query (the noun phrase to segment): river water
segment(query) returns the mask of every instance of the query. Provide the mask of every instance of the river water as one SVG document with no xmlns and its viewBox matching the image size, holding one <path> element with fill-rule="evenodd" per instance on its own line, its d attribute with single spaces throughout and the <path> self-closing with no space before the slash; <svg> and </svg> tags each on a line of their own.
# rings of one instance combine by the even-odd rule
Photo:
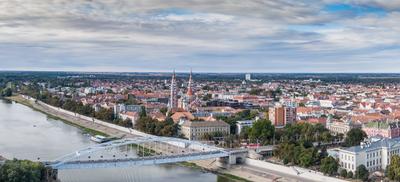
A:
<svg viewBox="0 0 400 182">
<path fill-rule="evenodd" d="M 53 119 L 42 113 L 34 110 L 26 106 L 13 102 L 4 100 L 0 100 L 0 155 L 10 159 L 14 158 L 34 160 L 52 160 L 64 155 L 94 144 L 84 132 L 80 129 L 66 124 L 59 120 Z M 172 165 L 143 166 L 130 168 L 96 169 L 74 170 L 63 170 L 59 171 L 59 177 L 62 182 L 76 182 L 80 181 L 87 182 L 123 182 L 127 181 L 142 182 L 209 182 L 223 182 L 230 181 L 214 174 L 195 169 L 183 167 L 170 164 Z"/>
</svg>

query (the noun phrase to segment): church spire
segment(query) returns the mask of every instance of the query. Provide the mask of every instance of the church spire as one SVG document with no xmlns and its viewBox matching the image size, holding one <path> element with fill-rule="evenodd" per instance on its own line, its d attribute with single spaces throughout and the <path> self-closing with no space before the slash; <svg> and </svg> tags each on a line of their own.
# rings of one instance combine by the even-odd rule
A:
<svg viewBox="0 0 400 182">
<path fill-rule="evenodd" d="M 170 90 L 170 98 L 169 107 L 172 111 L 172 109 L 176 109 L 178 104 L 177 101 L 177 92 L 176 75 L 175 70 L 174 68 L 171 81 Z"/>
<path fill-rule="evenodd" d="M 188 85 L 188 89 L 187 94 L 190 98 L 193 94 L 192 85 L 192 70 L 191 68 L 190 73 Z"/>
</svg>

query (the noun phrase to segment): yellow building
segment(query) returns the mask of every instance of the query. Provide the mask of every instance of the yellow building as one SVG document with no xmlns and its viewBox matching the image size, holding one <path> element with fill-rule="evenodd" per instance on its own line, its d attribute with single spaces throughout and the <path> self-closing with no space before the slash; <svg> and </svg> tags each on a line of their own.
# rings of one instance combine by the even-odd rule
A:
<svg viewBox="0 0 400 182">
<path fill-rule="evenodd" d="M 184 136 L 190 140 L 200 140 L 206 133 L 208 134 L 212 134 L 218 132 L 225 134 L 230 134 L 230 125 L 222 121 L 186 121 L 182 124 L 181 128 L 181 132 Z"/>
</svg>

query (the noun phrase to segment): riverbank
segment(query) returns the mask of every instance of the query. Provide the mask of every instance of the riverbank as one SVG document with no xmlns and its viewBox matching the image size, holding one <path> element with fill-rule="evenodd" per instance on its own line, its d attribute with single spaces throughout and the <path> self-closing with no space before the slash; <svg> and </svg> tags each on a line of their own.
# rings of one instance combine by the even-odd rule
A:
<svg viewBox="0 0 400 182">
<path fill-rule="evenodd" d="M 82 118 L 77 117 L 66 114 L 59 111 L 55 109 L 49 108 L 37 103 L 33 100 L 25 98 L 20 95 L 9 97 L 5 98 L 5 99 L 19 103 L 29 107 L 37 111 L 47 115 L 48 117 L 60 120 L 67 124 L 77 127 L 81 129 L 85 132 L 91 134 L 99 134 L 107 136 L 117 136 L 123 134 L 127 137 L 135 137 L 135 135 L 118 130 L 89 121 Z M 266 181 L 264 180 L 252 180 L 246 177 L 242 178 L 235 174 L 235 173 L 225 169 L 219 169 L 219 167 L 207 165 L 210 163 L 206 161 L 193 161 L 191 162 L 179 163 L 178 165 L 191 168 L 200 169 L 211 172 L 220 176 L 230 181 L 236 182 L 237 181 Z"/>
<path fill-rule="evenodd" d="M 57 120 L 59 120 L 69 125 L 79 128 L 85 133 L 92 135 L 114 136 L 115 136 L 120 133 L 119 132 L 111 129 L 105 128 L 104 126 L 97 124 L 88 122 L 88 121 L 79 118 L 75 118 L 50 109 L 42 106 L 36 103 L 35 102 L 24 98 L 20 95 L 15 95 L 17 96 L 13 96 L 4 98 L 4 99 L 16 102 L 18 103 L 29 107 L 36 111 L 40 112 L 46 115 L 50 118 Z"/>
</svg>

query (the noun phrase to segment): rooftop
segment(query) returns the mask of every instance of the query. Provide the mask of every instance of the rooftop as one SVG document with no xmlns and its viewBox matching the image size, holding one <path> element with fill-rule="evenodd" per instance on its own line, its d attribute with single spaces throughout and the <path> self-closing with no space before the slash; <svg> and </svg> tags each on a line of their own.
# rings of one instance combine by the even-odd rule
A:
<svg viewBox="0 0 400 182">
<path fill-rule="evenodd" d="M 396 145 L 400 145 L 400 138 L 388 139 L 390 138 L 374 138 L 369 142 L 365 143 L 362 145 L 346 148 L 340 149 L 342 150 L 354 153 L 356 153 L 364 151 L 369 151 L 378 149 L 383 148 L 392 148 Z"/>
<path fill-rule="evenodd" d="M 222 121 L 185 121 L 182 126 L 191 127 L 229 127 L 230 125 Z"/>
</svg>

